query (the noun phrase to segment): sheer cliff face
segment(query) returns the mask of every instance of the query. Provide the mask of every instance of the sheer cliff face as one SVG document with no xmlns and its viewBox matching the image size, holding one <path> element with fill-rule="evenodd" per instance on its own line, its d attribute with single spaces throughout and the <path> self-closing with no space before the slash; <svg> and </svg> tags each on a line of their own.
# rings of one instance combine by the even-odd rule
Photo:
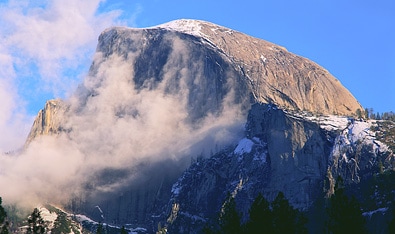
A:
<svg viewBox="0 0 395 234">
<path fill-rule="evenodd" d="M 246 128 L 246 138 L 242 139 L 237 146 L 224 151 L 208 159 L 199 161 L 188 169 L 173 187 L 172 201 L 179 207 L 179 211 L 193 215 L 204 214 L 202 218 L 214 217 L 219 210 L 228 193 L 234 196 L 244 217 L 248 215 L 248 208 L 254 198 L 260 193 L 270 200 L 274 199 L 279 191 L 283 192 L 293 206 L 300 209 L 306 209 L 324 191 L 323 182 L 327 173 L 328 159 L 331 149 L 331 144 L 326 133 L 318 124 L 300 119 L 286 113 L 282 110 L 270 105 L 254 104 L 250 110 Z"/>
<path fill-rule="evenodd" d="M 33 126 L 27 138 L 26 143 L 26 147 L 32 141 L 42 135 L 48 135 L 59 134 L 62 130 L 61 126 L 65 119 L 65 114 L 67 111 L 68 107 L 63 101 L 59 100 L 49 100 L 45 105 L 44 109 L 40 110 L 33 124 Z"/>
</svg>

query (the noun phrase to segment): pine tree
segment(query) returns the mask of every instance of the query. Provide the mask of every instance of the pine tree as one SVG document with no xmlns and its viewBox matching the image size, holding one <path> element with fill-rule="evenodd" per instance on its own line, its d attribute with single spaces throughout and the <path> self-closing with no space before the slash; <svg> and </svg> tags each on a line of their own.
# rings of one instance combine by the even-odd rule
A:
<svg viewBox="0 0 395 234">
<path fill-rule="evenodd" d="M 46 227 L 45 228 L 45 223 L 41 216 L 41 213 L 36 207 L 28 220 L 28 224 L 29 226 L 27 230 L 27 234 L 41 234 L 45 233 Z"/>
<path fill-rule="evenodd" d="M 364 118 L 367 119 L 369 119 L 369 109 L 367 108 L 365 108 L 364 114 Z"/>
<path fill-rule="evenodd" d="M 249 220 L 246 224 L 246 233 L 252 233 L 250 234 L 259 233 L 273 233 L 273 219 L 272 212 L 270 208 L 270 203 L 261 195 L 263 194 L 259 194 L 252 204 L 250 209 L 249 212 Z"/>
<path fill-rule="evenodd" d="M 67 216 L 66 213 L 62 212 L 57 213 L 57 217 L 54 223 L 54 226 L 52 230 L 51 229 L 51 234 L 57 234 L 66 233 L 70 233 L 71 231 L 71 227 L 70 229 L 71 223 L 71 222 L 67 220 Z"/>
<path fill-rule="evenodd" d="M 395 233 L 395 207 L 392 207 L 392 219 L 389 221 L 388 226 L 388 233 Z"/>
<path fill-rule="evenodd" d="M 306 220 L 298 211 L 291 206 L 286 198 L 282 192 L 279 192 L 272 204 L 273 223 L 273 227 L 274 233 L 279 233 L 283 234 L 288 233 L 307 233 L 307 229 L 305 228 Z"/>
<path fill-rule="evenodd" d="M 120 234 L 128 234 L 128 232 L 123 225 L 120 232 Z"/>
<path fill-rule="evenodd" d="M 358 119 L 361 119 L 362 117 L 362 113 L 361 109 L 358 108 L 356 111 L 356 115 Z"/>
<path fill-rule="evenodd" d="M 232 234 L 237 234 L 241 233 L 241 229 L 240 216 L 236 209 L 236 204 L 234 198 L 230 196 L 230 197 L 223 207 L 223 211 L 219 221 L 221 233 Z"/>
<path fill-rule="evenodd" d="M 104 230 L 103 225 L 102 223 L 99 223 L 97 227 L 96 234 L 104 234 Z"/>
<path fill-rule="evenodd" d="M 334 193 L 329 200 L 329 204 L 327 208 L 328 220 L 326 226 L 326 232 L 334 234 L 341 233 L 366 233 L 365 225 L 365 221 L 359 204 L 354 197 L 349 198 L 345 193 L 345 191 L 341 177 L 338 177 L 336 184 Z"/>
<path fill-rule="evenodd" d="M 0 234 L 7 234 L 9 233 L 8 226 L 9 228 L 9 224 L 7 220 L 7 214 L 5 210 L 2 206 L 2 199 L 0 196 Z"/>
</svg>

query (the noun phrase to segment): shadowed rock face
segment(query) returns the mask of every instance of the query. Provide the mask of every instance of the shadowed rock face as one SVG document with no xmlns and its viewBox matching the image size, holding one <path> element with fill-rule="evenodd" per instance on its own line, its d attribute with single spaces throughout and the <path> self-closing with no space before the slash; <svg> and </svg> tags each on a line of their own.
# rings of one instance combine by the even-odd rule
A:
<svg viewBox="0 0 395 234">
<path fill-rule="evenodd" d="M 285 196 L 293 207 L 302 210 L 307 210 L 316 199 L 332 193 L 336 177 L 341 176 L 347 184 L 355 184 L 361 182 L 377 173 L 380 160 L 383 168 L 392 168 L 393 154 L 386 146 L 378 142 L 372 141 L 369 135 L 355 135 L 356 130 L 367 122 L 356 122 L 351 119 L 345 129 L 325 129 L 318 123 L 295 113 L 286 112 L 273 105 L 254 104 L 249 113 L 246 126 L 246 137 L 240 141 L 236 147 L 231 147 L 207 159 L 200 159 L 188 169 L 173 186 L 167 221 L 169 226 L 169 231 L 173 233 L 185 232 L 190 233 L 200 233 L 207 220 L 216 220 L 221 209 L 229 194 L 235 198 L 237 208 L 244 221 L 248 218 L 249 209 L 253 201 L 260 193 L 270 201 L 274 200 L 280 190 Z M 334 120 L 331 124 L 336 124 Z"/>
<path fill-rule="evenodd" d="M 297 119 L 272 105 L 254 104 L 250 111 L 246 128 L 246 136 L 236 148 L 231 148 L 215 155 L 211 158 L 199 161 L 188 169 L 173 187 L 172 201 L 179 209 L 179 220 L 174 224 L 175 232 L 179 231 L 177 226 L 184 223 L 200 225 L 208 218 L 215 218 L 223 203 L 228 193 L 235 197 L 238 207 L 244 218 L 247 217 L 249 207 L 258 194 L 262 194 L 270 200 L 274 200 L 279 191 L 283 192 L 292 205 L 299 209 L 307 209 L 312 203 L 323 191 L 323 184 L 326 174 L 331 145 L 324 130 L 320 128 L 318 124 L 301 119 Z M 193 221 L 192 216 L 200 217 L 200 220 Z"/>
</svg>

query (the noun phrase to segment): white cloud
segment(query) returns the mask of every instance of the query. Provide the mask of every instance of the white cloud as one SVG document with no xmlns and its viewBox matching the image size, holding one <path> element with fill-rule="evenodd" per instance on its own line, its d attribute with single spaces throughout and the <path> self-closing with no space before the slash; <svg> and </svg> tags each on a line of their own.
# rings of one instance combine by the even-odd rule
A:
<svg viewBox="0 0 395 234">
<path fill-rule="evenodd" d="M 97 37 L 104 28 L 121 23 L 118 19 L 121 13 L 120 11 L 114 11 L 103 13 L 96 13 L 101 1 L 97 0 L 90 1 L 74 0 L 67 1 L 63 0 L 57 0 L 55 1 L 44 1 L 41 5 L 35 6 L 31 6 L 26 1 L 19 4 L 11 3 L 7 6 L 1 9 L 1 19 L 4 24 L 1 28 L 5 36 L 2 41 L 7 48 L 9 53 L 15 57 L 14 62 L 17 68 L 21 70 L 26 69 L 32 69 L 32 66 L 36 66 L 42 83 L 42 87 L 46 87 L 57 94 L 62 94 L 68 89 L 69 85 L 64 79 L 69 79 L 78 74 L 69 75 L 65 77 L 65 74 L 78 68 L 83 64 L 87 64 L 95 48 Z"/>
<path fill-rule="evenodd" d="M 17 90 L 13 82 L 16 76 L 16 75 L 13 69 L 12 57 L 7 54 L 3 53 L 3 49 L 0 44 L 0 98 L 1 102 L 0 109 L 0 130 L 1 134 L 0 141 L 0 148 L 1 152 L 7 152 L 18 149 L 23 143 L 32 119 L 25 115 L 23 101 L 18 98 Z"/>
<path fill-rule="evenodd" d="M 24 0 L 12 0 L 0 5 L 0 97 L 2 101 L 0 108 L 0 129 L 2 133 L 0 140 L 0 152 L 14 150 L 22 146 L 31 125 L 33 117 L 26 114 L 26 107 L 38 99 L 43 102 L 35 106 L 44 105 L 44 100 L 40 99 L 40 93 L 48 93 L 55 97 L 65 97 L 88 70 L 97 42 L 97 38 L 101 31 L 110 26 L 124 24 L 119 20 L 122 13 L 119 9 L 106 12 L 98 12 L 98 8 L 104 1 L 96 0 L 53 0 L 30 1 Z"/>
</svg>

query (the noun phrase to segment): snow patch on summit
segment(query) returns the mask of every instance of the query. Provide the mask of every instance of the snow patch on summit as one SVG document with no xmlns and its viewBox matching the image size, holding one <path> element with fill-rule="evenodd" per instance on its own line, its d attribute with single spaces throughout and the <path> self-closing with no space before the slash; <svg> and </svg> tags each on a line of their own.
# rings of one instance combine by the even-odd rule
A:
<svg viewBox="0 0 395 234">
<path fill-rule="evenodd" d="M 162 28 L 170 30 L 177 31 L 196 36 L 204 36 L 204 35 L 201 30 L 202 28 L 201 23 L 202 25 L 202 21 L 197 20 L 185 19 L 179 19 L 181 20 L 176 20 L 156 26 L 152 27 L 153 28 Z"/>
</svg>

